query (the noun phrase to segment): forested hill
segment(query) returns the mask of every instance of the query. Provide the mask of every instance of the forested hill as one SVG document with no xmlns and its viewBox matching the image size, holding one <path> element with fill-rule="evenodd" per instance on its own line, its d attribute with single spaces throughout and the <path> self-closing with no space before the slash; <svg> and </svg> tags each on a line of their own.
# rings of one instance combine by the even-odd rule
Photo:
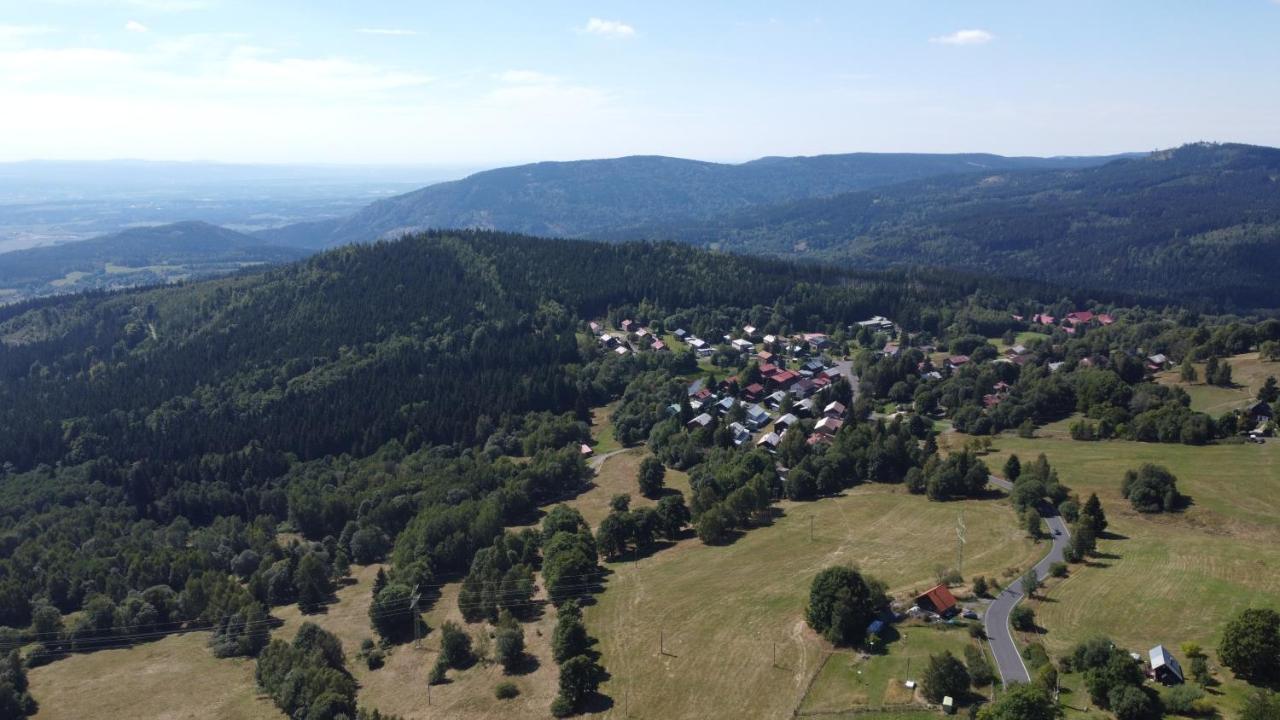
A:
<svg viewBox="0 0 1280 720">
<path fill-rule="evenodd" d="M 1096 165 L 1114 158 L 1057 158 L 1005 157 L 987 154 L 889 154 L 857 153 L 808 157 L 769 157 L 741 164 L 722 164 L 658 156 L 643 156 L 569 162 L 547 162 L 491 170 L 377 202 L 347 219 L 300 224 L 261 232 L 260 236 L 277 243 L 316 248 L 376 239 L 387 234 L 425 228 L 482 228 L 558 237 L 585 237 L 656 223 L 702 219 L 748 207 L 830 195 L 945 174 L 1036 168 L 1080 168 Z"/>
<path fill-rule="evenodd" d="M 203 222 L 183 222 L 167 225 L 136 228 L 88 240 L 0 254 L 0 300 L 10 300 L 89 289 L 98 289 L 155 283 L 234 271 L 248 265 L 286 262 L 299 259 L 309 253 L 299 249 L 273 245 L 261 239 Z"/>
<path fill-rule="evenodd" d="M 831 260 L 864 267 L 925 264 L 956 267 L 1005 276 L 1050 279 L 1073 286 L 1130 290 L 1186 300 L 1197 299 L 1249 308 L 1280 308 L 1280 150 L 1256 146 L 1194 144 L 1140 158 L 1120 159 L 1095 168 L 996 172 L 938 177 L 884 188 L 745 211 L 703 223 L 660 226 L 636 234 L 647 237 L 676 239 L 740 252 Z"/>
<path fill-rule="evenodd" d="M 0 458 L 20 468 L 107 458 L 114 462 L 188 463 L 248 449 L 312 458 L 332 453 L 366 454 L 393 438 L 415 445 L 471 441 L 478 418 L 541 409 L 570 409 L 591 397 L 590 382 L 581 387 L 561 368 L 578 360 L 576 317 L 648 298 L 670 308 L 771 306 L 778 301 L 803 318 L 817 315 L 834 322 L 897 309 L 912 301 L 899 280 L 869 281 L 815 297 L 806 283 L 849 282 L 847 274 L 699 251 L 685 246 L 613 245 L 464 232 L 341 248 L 284 268 L 184 285 L 104 295 L 59 298 L 0 308 Z"/>
</svg>

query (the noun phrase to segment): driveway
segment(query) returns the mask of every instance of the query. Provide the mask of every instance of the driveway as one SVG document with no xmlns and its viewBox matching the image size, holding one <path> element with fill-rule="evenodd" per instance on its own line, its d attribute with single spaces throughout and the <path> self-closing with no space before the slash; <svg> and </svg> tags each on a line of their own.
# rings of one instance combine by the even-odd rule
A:
<svg viewBox="0 0 1280 720">
<path fill-rule="evenodd" d="M 984 619 L 986 632 L 1003 684 L 1031 682 L 1029 672 L 1019 652 L 1010 623 L 1010 615 L 1013 609 L 1024 597 L 1019 578 L 1001 592 L 988 607 Z M 1051 564 L 1064 561 L 1066 548 L 1070 535 L 1065 521 L 1049 503 L 1043 502 L 1037 508 L 1050 529 L 1052 545 L 1047 555 L 1035 565 L 1036 578 L 1043 580 L 1048 577 Z M 988 482 L 1007 491 L 1012 490 L 1012 484 L 1002 479 L 992 476 Z"/>
</svg>

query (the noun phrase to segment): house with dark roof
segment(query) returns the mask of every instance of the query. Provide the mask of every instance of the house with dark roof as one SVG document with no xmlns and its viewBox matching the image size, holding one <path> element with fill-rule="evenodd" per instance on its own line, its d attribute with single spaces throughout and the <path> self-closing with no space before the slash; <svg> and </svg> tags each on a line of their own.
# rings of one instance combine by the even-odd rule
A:
<svg viewBox="0 0 1280 720">
<path fill-rule="evenodd" d="M 752 402 L 758 402 L 764 397 L 765 388 L 758 383 L 753 383 L 743 388 L 744 398 Z"/>
<path fill-rule="evenodd" d="M 1244 411 L 1253 424 L 1260 424 L 1268 422 L 1274 418 L 1273 408 L 1267 403 L 1262 401 L 1257 401 Z"/>
<path fill-rule="evenodd" d="M 756 447 L 760 447 L 770 450 L 776 449 L 780 441 L 780 436 L 774 432 L 768 432 L 755 442 Z"/>
<path fill-rule="evenodd" d="M 957 608 L 957 601 L 945 584 L 938 584 L 915 598 L 916 605 L 925 610 L 933 612 L 944 617 L 954 613 Z"/>
<path fill-rule="evenodd" d="M 747 416 L 747 423 L 757 429 L 761 428 L 768 424 L 770 420 L 770 416 L 763 408 L 758 405 L 753 405 L 748 407 L 746 412 Z"/>
<path fill-rule="evenodd" d="M 847 409 L 845 405 L 837 401 L 833 401 L 824 407 L 823 414 L 827 417 L 839 419 L 843 417 Z"/>
<path fill-rule="evenodd" d="M 1173 685 L 1185 682 L 1185 677 L 1178 661 L 1161 645 L 1157 645 L 1149 651 L 1150 673 L 1153 679 L 1165 685 Z"/>
<path fill-rule="evenodd" d="M 751 440 L 751 433 L 743 424 L 735 422 L 730 425 L 730 429 L 733 435 L 733 441 L 735 445 L 741 445 Z"/>
<path fill-rule="evenodd" d="M 795 415 L 791 413 L 786 413 L 775 421 L 775 429 L 776 427 L 779 431 L 788 429 L 794 426 L 799 422 L 799 418 Z"/>
</svg>

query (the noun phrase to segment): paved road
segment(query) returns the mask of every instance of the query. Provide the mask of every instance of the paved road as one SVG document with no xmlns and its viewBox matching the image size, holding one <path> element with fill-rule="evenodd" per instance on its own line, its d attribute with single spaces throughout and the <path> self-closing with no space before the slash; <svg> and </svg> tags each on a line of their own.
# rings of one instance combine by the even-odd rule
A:
<svg viewBox="0 0 1280 720">
<path fill-rule="evenodd" d="M 986 632 L 1003 684 L 1031 682 L 1029 673 L 1015 643 L 1010 623 L 1010 612 L 1024 596 L 1019 578 L 996 597 L 987 609 L 984 620 Z M 1049 553 L 1035 566 L 1036 576 L 1043 581 L 1048 575 L 1051 564 L 1063 561 L 1069 537 L 1067 525 L 1054 508 L 1046 502 L 1038 508 L 1050 529 L 1052 536 L 1052 546 Z M 1012 490 L 1011 482 L 992 476 L 989 483 L 1006 490 Z"/>
</svg>

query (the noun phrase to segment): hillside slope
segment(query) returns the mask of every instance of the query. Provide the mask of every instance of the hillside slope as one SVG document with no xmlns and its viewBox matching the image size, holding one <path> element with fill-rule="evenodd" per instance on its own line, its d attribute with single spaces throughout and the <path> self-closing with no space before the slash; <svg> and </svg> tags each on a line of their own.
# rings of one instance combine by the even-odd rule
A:
<svg viewBox="0 0 1280 720">
<path fill-rule="evenodd" d="M 946 176 L 832 197 L 751 209 L 698 224 L 673 224 L 622 234 L 708 245 L 739 252 L 832 260 L 859 266 L 936 265 L 1066 283 L 1072 286 L 1128 290 L 1243 307 L 1280 307 L 1280 285 L 1274 281 L 1280 266 L 1280 150 L 1255 146 L 1196 144 L 1140 158 L 1120 159 L 1098 167 L 1067 170 L 1031 170 Z"/>
<path fill-rule="evenodd" d="M 0 299 L 12 300 L 89 289 L 101 289 L 154 283 L 230 272 L 249 265 L 286 262 L 304 257 L 308 252 L 294 248 L 275 246 L 261 239 L 202 222 L 183 222 L 167 225 L 136 228 L 88 240 L 0 254 L 0 287 L 8 291 Z"/>
<path fill-rule="evenodd" d="M 748 207 L 830 195 L 945 174 L 1036 168 L 1081 168 L 1099 164 L 1111 158 L 1012 158 L 986 154 L 956 154 L 950 155 L 859 153 L 810 157 L 769 157 L 742 164 L 723 164 L 657 156 L 637 156 L 612 159 L 541 163 L 491 170 L 376 202 L 347 219 L 300 224 L 260 232 L 259 236 L 278 243 L 304 247 L 328 247 L 423 228 L 481 228 L 548 236 L 585 237 L 653 223 L 702 219 Z"/>
</svg>

